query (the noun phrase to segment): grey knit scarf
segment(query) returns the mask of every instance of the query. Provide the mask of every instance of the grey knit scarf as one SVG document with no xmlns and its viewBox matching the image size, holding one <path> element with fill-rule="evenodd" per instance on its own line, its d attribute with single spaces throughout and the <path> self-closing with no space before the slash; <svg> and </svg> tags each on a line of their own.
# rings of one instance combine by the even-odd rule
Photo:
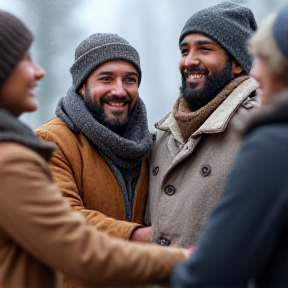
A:
<svg viewBox="0 0 288 288">
<path fill-rule="evenodd" d="M 25 146 L 33 150 L 41 156 L 48 161 L 52 155 L 54 148 L 54 144 L 43 141 L 36 137 L 31 129 L 23 123 L 16 117 L 10 112 L 0 107 L 0 142 L 16 142 Z"/>
<path fill-rule="evenodd" d="M 60 99 L 57 105 L 56 114 L 75 134 L 81 132 L 94 146 L 112 170 L 121 187 L 126 210 L 126 220 L 131 221 L 132 217 L 133 207 L 136 185 L 140 174 L 141 164 L 141 158 L 148 153 L 152 145 L 152 137 L 148 129 L 147 120 L 146 109 L 143 101 L 139 98 L 125 129 L 121 135 L 115 133 L 97 121 L 87 107 L 82 96 L 74 92 L 71 86 L 66 96 Z"/>
</svg>

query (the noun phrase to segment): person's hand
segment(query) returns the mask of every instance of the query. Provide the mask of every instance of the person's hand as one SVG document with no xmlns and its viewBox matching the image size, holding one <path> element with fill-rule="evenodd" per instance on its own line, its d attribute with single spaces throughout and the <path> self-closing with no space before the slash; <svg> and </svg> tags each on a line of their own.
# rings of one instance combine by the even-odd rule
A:
<svg viewBox="0 0 288 288">
<path fill-rule="evenodd" d="M 189 247 L 185 249 L 188 255 L 189 256 L 190 256 L 196 251 L 196 247 L 194 246 L 190 247 Z"/>
<path fill-rule="evenodd" d="M 151 241 L 151 236 L 152 226 L 148 226 L 150 227 L 139 228 L 135 229 L 132 234 L 130 238 L 130 241 L 134 241 L 150 243 Z"/>
</svg>

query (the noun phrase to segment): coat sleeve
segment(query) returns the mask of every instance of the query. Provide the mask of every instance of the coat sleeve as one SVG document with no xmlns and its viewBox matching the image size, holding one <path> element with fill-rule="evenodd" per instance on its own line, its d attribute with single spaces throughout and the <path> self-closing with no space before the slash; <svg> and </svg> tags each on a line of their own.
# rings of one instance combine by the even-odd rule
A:
<svg viewBox="0 0 288 288">
<path fill-rule="evenodd" d="M 282 245 L 281 238 L 287 228 L 288 183 L 287 178 L 288 149 L 287 145 L 288 139 L 283 142 L 283 134 L 287 138 L 287 129 L 278 133 L 275 128 L 269 129 L 261 128 L 247 137 L 237 157 L 221 198 L 210 218 L 199 240 L 196 252 L 187 260 L 177 266 L 172 273 L 171 282 L 173 287 L 246 287 L 250 279 L 255 279 L 264 269 L 276 248 Z"/>
<path fill-rule="evenodd" d="M 63 143 L 54 139 L 51 133 L 44 129 L 37 129 L 35 134 L 43 140 L 53 142 L 57 145 L 54 153 L 50 161 L 50 166 L 59 189 L 67 200 L 72 208 L 82 213 L 88 223 L 97 229 L 106 232 L 111 236 L 128 240 L 135 229 L 143 226 L 139 224 L 115 219 L 107 216 L 99 211 L 87 209 L 84 204 L 82 198 L 82 193 L 79 189 L 79 183 L 77 184 L 75 179 L 77 176 L 73 170 L 69 161 L 64 153 L 65 148 L 57 146 L 59 143 Z M 77 155 L 72 155 L 72 157 L 77 157 Z"/>
<path fill-rule="evenodd" d="M 10 239 L 18 244 L 20 249 L 23 249 L 45 264 L 89 285 L 106 285 L 121 286 L 147 283 L 152 282 L 159 283 L 168 281 L 168 277 L 174 265 L 185 257 L 185 253 L 178 249 L 167 249 L 151 244 L 143 245 L 129 242 L 119 239 L 114 239 L 86 224 L 85 220 L 79 212 L 71 210 L 67 202 L 61 195 L 55 184 L 51 180 L 49 169 L 44 160 L 37 154 L 24 146 L 9 143 L 9 150 L 2 146 L 5 151 L 5 156 L 3 149 L 0 158 L 0 227 L 8 235 Z"/>
</svg>

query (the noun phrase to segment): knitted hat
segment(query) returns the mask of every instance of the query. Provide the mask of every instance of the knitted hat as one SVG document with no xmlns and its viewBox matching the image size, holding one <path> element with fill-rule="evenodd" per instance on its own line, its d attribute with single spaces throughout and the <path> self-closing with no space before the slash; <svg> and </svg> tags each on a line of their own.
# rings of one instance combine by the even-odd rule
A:
<svg viewBox="0 0 288 288">
<path fill-rule="evenodd" d="M 249 9 L 233 3 L 225 2 L 215 6 L 207 8 L 196 13 L 187 21 L 181 33 L 179 40 L 179 45 L 186 35 L 193 33 L 201 33 L 213 39 L 232 55 L 241 66 L 247 74 L 249 74 L 252 61 L 247 48 L 247 41 L 255 30 L 258 28 L 252 11 Z"/>
<path fill-rule="evenodd" d="M 33 40 L 33 37 L 31 33 L 27 28 L 18 18 L 11 14 L 5 11 L 0 10 L 0 88 L 12 73 L 18 64 L 22 59 L 29 48 Z"/>
<path fill-rule="evenodd" d="M 82 84 L 90 74 L 94 70 L 102 64 L 109 61 L 116 60 L 125 60 L 132 63 L 135 67 L 139 74 L 139 84 L 140 86 L 141 76 L 140 58 L 138 52 L 124 39 L 116 34 L 110 34 L 96 33 L 91 36 L 80 43 L 75 52 L 75 61 L 70 70 L 72 76 L 74 89 L 76 92 L 80 89 Z"/>
<path fill-rule="evenodd" d="M 273 25 L 273 35 L 276 43 L 279 49 L 286 58 L 288 58 L 288 3 L 286 3 L 280 11 L 277 16 Z"/>
</svg>

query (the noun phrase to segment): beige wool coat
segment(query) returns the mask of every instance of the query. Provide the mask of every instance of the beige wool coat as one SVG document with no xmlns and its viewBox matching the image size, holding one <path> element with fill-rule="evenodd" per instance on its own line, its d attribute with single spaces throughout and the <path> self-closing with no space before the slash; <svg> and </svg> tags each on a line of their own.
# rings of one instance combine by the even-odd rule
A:
<svg viewBox="0 0 288 288">
<path fill-rule="evenodd" d="M 195 245 L 200 231 L 212 209 L 218 200 L 231 164 L 240 144 L 240 140 L 235 130 L 235 124 L 239 114 L 244 115 L 258 105 L 248 97 L 255 91 L 258 86 L 257 82 L 251 77 L 239 84 L 224 101 L 208 118 L 197 131 L 193 133 L 186 143 L 182 139 L 175 119 L 172 113 L 167 115 L 157 123 L 156 139 L 150 157 L 150 178 L 148 202 L 145 220 L 147 224 L 152 224 L 152 242 L 164 245 L 172 245 L 184 247 Z"/>
</svg>

